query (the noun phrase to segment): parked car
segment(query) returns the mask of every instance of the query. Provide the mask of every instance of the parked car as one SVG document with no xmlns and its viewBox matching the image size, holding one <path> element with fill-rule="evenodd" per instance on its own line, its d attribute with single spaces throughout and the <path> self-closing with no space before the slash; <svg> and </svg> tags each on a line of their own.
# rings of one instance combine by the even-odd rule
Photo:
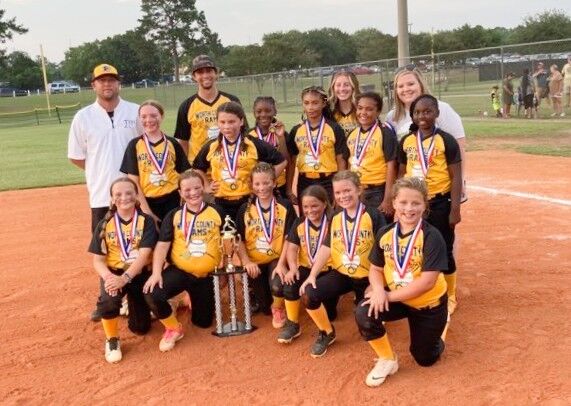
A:
<svg viewBox="0 0 571 406">
<path fill-rule="evenodd" d="M 356 75 L 365 74 L 371 74 L 375 72 L 371 69 L 367 67 L 358 65 L 350 68 L 350 71 Z"/>
<path fill-rule="evenodd" d="M 143 79 L 134 83 L 134 87 L 137 88 L 142 88 L 155 87 L 159 85 L 159 83 L 160 82 L 149 79 L 144 78 L 146 79 Z"/>
<path fill-rule="evenodd" d="M 0 97 L 12 97 L 16 96 L 16 97 L 21 96 L 25 96 L 29 95 L 27 90 L 19 89 L 11 87 L 0 87 Z"/>
<path fill-rule="evenodd" d="M 48 84 L 48 90 L 50 94 L 65 93 L 76 93 L 80 91 L 80 87 L 76 84 L 72 82 L 66 81 L 57 81 Z"/>
</svg>

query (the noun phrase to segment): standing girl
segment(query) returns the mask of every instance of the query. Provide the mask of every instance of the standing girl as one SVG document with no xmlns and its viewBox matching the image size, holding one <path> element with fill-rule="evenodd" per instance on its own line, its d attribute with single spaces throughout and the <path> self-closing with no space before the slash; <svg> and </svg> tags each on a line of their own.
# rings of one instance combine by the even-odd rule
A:
<svg viewBox="0 0 571 406">
<path fill-rule="evenodd" d="M 214 295 L 212 279 L 209 275 L 221 261 L 220 245 L 220 235 L 223 219 L 219 209 L 203 200 L 205 182 L 200 172 L 191 169 L 180 175 L 179 186 L 180 195 L 184 201 L 183 205 L 169 212 L 162 222 L 159 239 L 153 258 L 152 275 L 145 284 L 143 290 L 156 316 L 165 327 L 165 331 L 159 345 L 160 351 L 168 351 L 174 348 L 177 341 L 184 337 L 183 328 L 167 300 L 185 291 L 189 294 L 192 305 L 191 323 L 201 328 L 208 328 L 212 323 L 214 312 Z"/>
<path fill-rule="evenodd" d="M 426 184 L 423 179 L 416 177 L 398 179 L 396 183 L 393 202 L 396 214 L 397 222 L 382 228 L 378 234 L 370 256 L 371 265 L 369 275 L 370 286 L 367 290 L 365 298 L 357 308 L 355 316 L 361 335 L 372 347 L 378 358 L 376 364 L 366 378 L 366 385 L 374 387 L 383 383 L 387 376 L 396 373 L 398 369 L 398 360 L 390 344 L 383 322 L 407 318 L 410 330 L 410 350 L 416 362 L 422 366 L 430 366 L 438 360 L 444 349 L 444 343 L 441 337 L 447 322 L 447 306 L 446 283 L 441 272 L 447 269 L 446 246 L 439 232 L 422 218 L 428 206 L 428 194 Z"/>
<path fill-rule="evenodd" d="M 373 245 L 376 231 L 385 224 L 384 217 L 374 208 L 367 207 L 360 201 L 361 187 L 358 175 L 353 172 L 345 170 L 336 174 L 333 179 L 333 186 L 336 202 L 340 208 L 337 213 L 333 215 L 329 234 L 319 249 L 309 275 L 300 288 L 307 311 L 319 330 L 319 334 L 310 351 L 311 356 L 315 358 L 323 356 L 329 347 L 336 339 L 336 333 L 331 323 L 323 303 L 351 291 L 355 293 L 355 304 L 363 299 L 365 290 L 368 285 L 369 259 L 369 254 Z M 317 277 L 329 259 L 334 270 L 317 279 Z"/>
<path fill-rule="evenodd" d="M 278 280 L 283 279 L 286 269 L 286 234 L 297 217 L 294 209 L 289 201 L 274 195 L 276 176 L 272 166 L 264 162 L 256 164 L 251 175 L 251 181 L 253 196 L 239 209 L 236 224 L 241 237 L 239 245 L 239 256 L 252 281 L 253 292 L 260 306 L 260 311 L 266 314 L 272 314 L 274 328 L 282 328 L 285 322 L 285 313 L 282 294 L 278 286 L 273 299 L 270 283 L 275 274 L 279 275 Z"/>
<path fill-rule="evenodd" d="M 211 169 L 211 177 L 210 190 L 214 195 L 216 204 L 220 206 L 223 211 L 224 215 L 230 215 L 234 220 L 240 206 L 247 201 L 251 192 L 250 175 L 255 165 L 260 161 L 274 165 L 276 176 L 280 174 L 286 166 L 287 162 L 283 156 L 273 147 L 267 143 L 247 135 L 245 127 L 246 118 L 242 106 L 235 102 L 229 102 L 221 105 L 217 111 L 218 126 L 220 130 L 218 137 L 206 143 L 196 157 L 193 166 L 204 174 Z"/>
<path fill-rule="evenodd" d="M 159 103 L 153 100 L 147 100 L 139 106 L 139 118 L 143 126 L 144 132 L 141 136 L 132 140 L 127 146 L 120 170 L 139 185 L 139 193 L 138 197 L 143 211 L 152 216 L 156 222 L 160 222 L 169 211 L 179 206 L 180 196 L 177 189 L 179 174 L 190 168 L 190 164 L 181 146 L 174 138 L 168 137 L 161 131 L 161 126 L 164 116 L 164 109 Z"/>
<path fill-rule="evenodd" d="M 383 103 L 381 96 L 374 92 L 366 92 L 357 96 L 357 118 L 359 122 L 359 126 L 351 132 L 347 140 L 347 144 L 350 152 L 349 164 L 352 171 L 358 174 L 363 188 L 363 200 L 366 205 L 377 208 L 384 214 L 387 221 L 392 221 L 393 212 L 390 192 L 397 173 L 397 163 L 396 159 L 397 143 L 396 136 L 392 128 L 379 121 L 379 115 L 382 111 Z"/>
<path fill-rule="evenodd" d="M 327 95 L 321 87 L 311 86 L 302 91 L 301 97 L 304 113 L 307 118 L 300 124 L 294 126 L 289 134 L 287 145 L 292 161 L 297 164 L 288 166 L 287 175 L 287 184 L 288 196 L 291 196 L 294 176 L 296 166 L 299 172 L 297 182 L 297 196 L 300 196 L 303 190 L 310 185 L 319 184 L 327 190 L 332 202 L 333 196 L 331 181 L 334 174 L 339 171 L 346 169 L 347 165 L 348 152 L 345 135 L 341 127 L 331 120 L 331 116 L 327 102 Z"/>
<path fill-rule="evenodd" d="M 122 358 L 118 329 L 118 318 L 124 294 L 129 294 L 129 329 L 135 333 L 144 335 L 150 328 L 150 313 L 142 293 L 142 287 L 149 275 L 145 268 L 150 262 L 153 248 L 157 240 L 156 230 L 151 217 L 141 212 L 137 199 L 137 184 L 127 177 L 120 177 L 113 182 L 110 189 L 111 199 L 110 209 L 95 230 L 89 249 L 93 256 L 93 265 L 100 278 L 101 293 L 96 307 L 102 317 L 101 322 L 106 336 L 105 349 L 105 360 L 110 363 L 119 362 Z"/>
<path fill-rule="evenodd" d="M 289 161 L 289 154 L 287 150 L 286 141 L 287 134 L 283 123 L 276 118 L 277 110 L 275 100 L 269 96 L 260 96 L 255 99 L 253 107 L 253 111 L 256 122 L 256 126 L 249 133 L 252 137 L 264 140 L 275 148 Z M 277 188 L 283 198 L 287 197 L 286 178 L 286 173 L 284 169 L 279 175 L 277 179 Z"/>
<path fill-rule="evenodd" d="M 300 305 L 300 296 L 299 289 L 301 285 L 309 275 L 317 253 L 329 231 L 329 220 L 331 216 L 331 208 L 327 192 L 320 185 L 311 185 L 304 190 L 301 196 L 300 201 L 303 217 L 295 221 L 287 236 L 288 246 L 286 254 L 289 270 L 281 279 L 276 280 L 277 275 L 272 282 L 272 286 L 278 286 L 283 293 L 287 318 L 285 325 L 278 335 L 278 343 L 290 343 L 300 335 L 299 315 Z M 334 319 L 336 315 L 336 299 L 329 305 L 325 304 L 330 319 Z M 318 278 L 325 274 L 329 269 L 329 262 L 319 271 Z"/>
<path fill-rule="evenodd" d="M 332 77 L 328 92 L 330 109 L 333 113 L 333 118 L 341 127 L 344 131 L 346 137 L 358 126 L 358 122 L 356 114 L 356 98 L 360 92 L 358 79 L 354 73 L 342 70 L 334 73 Z"/>
<path fill-rule="evenodd" d="M 461 221 L 460 208 L 460 199 L 462 183 L 460 148 L 454 137 L 434 126 L 439 113 L 437 100 L 433 96 L 422 95 L 412 103 L 410 112 L 414 123 L 411 127 L 411 133 L 403 138 L 400 143 L 398 152 L 399 170 L 399 178 L 404 175 L 419 177 L 425 179 L 428 187 L 429 209 L 427 221 L 439 230 L 443 237 L 446 244 L 448 257 L 448 269 L 444 272 L 446 281 L 448 285 L 448 309 L 452 315 L 456 306 L 456 265 L 453 253 L 453 247 L 455 236 L 455 226 Z"/>
</svg>

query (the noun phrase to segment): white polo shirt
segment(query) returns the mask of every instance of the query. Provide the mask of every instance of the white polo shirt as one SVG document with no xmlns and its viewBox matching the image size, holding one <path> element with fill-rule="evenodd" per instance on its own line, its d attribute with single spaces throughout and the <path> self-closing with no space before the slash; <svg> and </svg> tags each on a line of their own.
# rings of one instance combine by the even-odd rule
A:
<svg viewBox="0 0 571 406">
<path fill-rule="evenodd" d="M 117 178 L 124 175 L 119 171 L 126 147 L 130 140 L 142 134 L 143 130 L 138 118 L 138 105 L 120 99 L 111 119 L 105 109 L 96 102 L 78 111 L 74 117 L 69 133 L 68 144 L 68 159 L 85 160 L 85 175 L 91 208 L 107 207 L 110 203 L 110 196 L 109 191 L 111 183 Z"/>
<path fill-rule="evenodd" d="M 450 134 L 457 139 L 465 138 L 465 131 L 460 117 L 452 107 L 447 103 L 439 100 L 438 103 L 438 107 L 440 112 L 439 116 L 436 120 L 435 124 L 437 127 Z M 405 116 L 398 121 L 394 121 L 394 115 L 395 111 L 393 108 L 387 115 L 385 120 L 391 124 L 395 129 L 396 134 L 399 141 L 404 136 L 410 132 L 409 130 L 412 120 L 407 110 Z"/>
</svg>

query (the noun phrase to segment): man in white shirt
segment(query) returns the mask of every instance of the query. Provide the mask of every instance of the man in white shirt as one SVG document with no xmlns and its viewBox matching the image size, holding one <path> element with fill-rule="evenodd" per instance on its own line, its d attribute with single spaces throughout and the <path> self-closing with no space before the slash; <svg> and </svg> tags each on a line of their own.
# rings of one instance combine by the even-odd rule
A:
<svg viewBox="0 0 571 406">
<path fill-rule="evenodd" d="M 85 171 L 86 182 L 89 195 L 89 201 L 91 209 L 91 228 L 93 232 L 108 210 L 110 199 L 109 191 L 111 183 L 117 178 L 121 176 L 120 167 L 127 145 L 131 139 L 141 134 L 143 130 L 138 118 L 138 105 L 123 100 L 119 97 L 120 85 L 119 75 L 115 67 L 108 64 L 101 64 L 94 68 L 91 83 L 96 95 L 96 101 L 77 112 L 73 119 L 69 133 L 68 144 L 68 157 L 73 164 Z M 93 312 L 91 320 L 98 321 L 98 315 Z"/>
</svg>

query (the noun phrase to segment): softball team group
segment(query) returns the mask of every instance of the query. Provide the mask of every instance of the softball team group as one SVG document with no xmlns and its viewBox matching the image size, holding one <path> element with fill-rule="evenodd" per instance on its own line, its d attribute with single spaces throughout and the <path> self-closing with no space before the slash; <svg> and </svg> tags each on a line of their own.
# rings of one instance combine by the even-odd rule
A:
<svg viewBox="0 0 571 406">
<path fill-rule="evenodd" d="M 318 335 L 309 352 L 312 357 L 322 357 L 336 340 L 337 303 L 341 295 L 351 293 L 357 327 L 376 355 L 376 363 L 366 378 L 366 385 L 377 386 L 398 370 L 398 359 L 388 339 L 389 322 L 407 317 L 410 329 L 410 352 L 419 365 L 429 366 L 436 362 L 444 350 L 445 329 L 455 307 L 456 269 L 453 253 L 455 224 L 459 223 L 463 183 L 462 179 L 463 133 L 449 133 L 450 127 L 438 124 L 443 104 L 428 94 L 416 68 L 406 68 L 397 74 L 395 89 L 396 109 L 387 123 L 378 119 L 383 107 L 382 96 L 373 92 L 360 93 L 356 76 L 343 70 L 334 74 L 328 91 L 312 85 L 301 92 L 304 120 L 287 132 L 277 116 L 276 103 L 271 97 L 258 97 L 254 104 L 255 127 L 248 129 L 244 110 L 235 98 L 220 92 L 227 101 L 207 104 L 198 97 L 188 99 L 179 112 L 178 122 L 186 121 L 187 131 L 174 134 L 182 141 L 166 136 L 160 128 L 165 112 L 155 100 L 141 103 L 138 116 L 145 132 L 128 144 L 120 170 L 126 175 L 115 180 L 110 189 L 111 207 L 96 229 L 89 249 L 103 289 L 97 305 L 106 339 L 105 359 L 112 364 L 122 359 L 118 325 L 122 297 L 128 295 L 129 329 L 142 335 L 151 328 L 151 311 L 166 330 L 159 344 L 160 351 L 171 351 L 187 331 L 168 301 L 186 290 L 191 298 L 191 322 L 202 329 L 211 327 L 214 311 L 213 280 L 209 275 L 221 261 L 220 234 L 226 215 L 235 220 L 241 239 L 237 253 L 248 274 L 258 311 L 271 316 L 279 344 L 290 344 L 301 334 L 300 321 L 303 306 L 314 324 Z M 187 120 L 195 102 L 206 104 L 215 118 L 202 122 L 203 136 L 194 136 L 200 124 Z M 206 63 L 196 73 L 207 79 L 217 69 Z"/>
</svg>

